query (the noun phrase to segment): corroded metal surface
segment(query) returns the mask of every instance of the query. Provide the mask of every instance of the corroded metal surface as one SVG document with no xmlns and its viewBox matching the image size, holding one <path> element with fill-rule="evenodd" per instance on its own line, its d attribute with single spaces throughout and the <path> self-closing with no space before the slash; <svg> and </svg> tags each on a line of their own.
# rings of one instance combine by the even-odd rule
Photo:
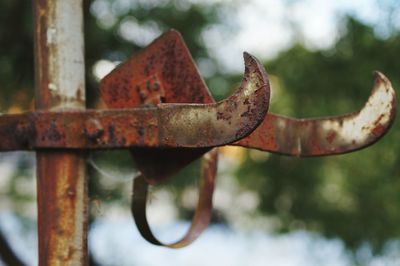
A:
<svg viewBox="0 0 400 266">
<path fill-rule="evenodd" d="M 175 108 L 181 106 L 177 104 L 168 104 L 167 108 L 168 112 L 162 112 L 159 117 L 166 126 L 162 135 L 165 139 L 167 146 L 172 146 L 185 145 L 185 147 L 211 147 L 231 143 L 233 139 L 240 139 L 250 134 L 263 120 L 268 109 L 270 93 L 268 79 L 266 74 L 260 63 L 253 57 L 245 53 L 244 55 L 246 67 L 242 83 L 238 91 L 227 100 L 214 104 L 193 104 L 181 109 Z"/>
<path fill-rule="evenodd" d="M 218 145 L 222 142 L 230 143 L 233 137 L 232 130 L 236 130 L 234 138 L 241 138 L 251 133 L 249 129 L 259 124 L 265 115 L 269 105 L 269 85 L 267 76 L 261 64 L 253 57 L 245 52 L 245 73 L 240 89 L 226 101 L 214 105 L 210 95 L 195 66 L 186 48 L 182 43 L 179 35 L 174 31 L 170 31 L 151 45 L 142 53 L 132 58 L 126 63 L 114 71 L 103 80 L 101 85 L 102 99 L 109 108 L 122 108 L 135 107 L 151 103 L 155 104 L 159 102 L 180 103 L 208 103 L 212 108 L 206 109 L 204 104 L 198 105 L 192 104 L 183 110 L 176 108 L 180 105 L 168 105 L 171 111 L 161 115 L 161 119 L 169 123 L 168 132 L 165 136 L 172 146 L 178 146 L 181 142 L 186 147 L 209 147 Z"/>
<path fill-rule="evenodd" d="M 267 114 L 262 124 L 249 136 L 233 144 L 278 153 L 299 156 L 313 156 L 328 155 L 353 151 L 367 146 L 376 141 L 385 134 L 394 120 L 396 105 L 395 93 L 388 80 L 378 72 L 375 85 L 371 95 L 365 107 L 356 113 L 328 118 L 304 119 L 294 119 L 272 114 Z M 180 86 L 174 86 L 174 82 L 180 79 L 172 79 L 161 82 L 156 77 L 160 75 L 159 69 L 163 69 L 166 61 L 176 59 L 168 57 L 168 53 L 159 55 L 158 50 L 147 49 L 133 57 L 108 76 L 102 84 L 103 100 L 112 106 L 123 107 L 110 100 L 110 89 L 117 91 L 121 94 L 128 94 L 132 97 L 130 102 L 121 103 L 133 106 L 144 104 L 154 104 L 158 101 L 165 101 L 165 95 L 175 95 L 169 101 L 190 101 L 190 96 L 185 93 L 180 94 Z M 154 244 L 175 248 L 183 246 L 192 230 L 179 242 L 172 244 L 162 244 L 152 233 L 146 217 L 146 206 L 148 183 L 155 183 L 159 182 L 195 159 L 200 154 L 207 150 L 177 149 L 144 149 L 140 150 L 134 149 L 133 153 L 141 171 L 150 175 L 135 180 L 132 207 L 132 211 L 140 233 L 150 242 Z M 154 42 L 150 47 L 160 47 L 172 39 L 175 39 L 174 50 L 178 46 L 182 53 L 180 57 L 182 64 L 186 64 L 190 71 L 178 68 L 171 73 L 178 73 L 184 76 L 191 75 L 194 80 L 202 80 L 192 63 L 191 58 L 179 35 L 174 32 L 169 32 Z M 204 83 L 198 82 L 204 86 L 189 88 L 189 93 L 197 89 L 199 94 L 208 94 L 208 90 Z M 157 69 L 150 73 L 146 67 L 149 61 L 157 64 Z M 204 219 L 208 218 L 208 214 L 198 205 L 197 215 L 204 213 Z M 146 74 L 152 77 L 145 87 L 140 79 L 146 79 Z M 196 216 L 193 220 L 191 229 L 197 225 Z M 200 197 L 204 194 L 200 191 Z"/>
<path fill-rule="evenodd" d="M 217 149 L 213 149 L 204 155 L 202 160 L 200 181 L 199 182 L 199 199 L 191 225 L 188 231 L 181 240 L 167 244 L 160 242 L 153 234 L 147 221 L 146 212 L 148 185 L 143 176 L 137 177 L 134 181 L 131 208 L 136 224 L 142 236 L 152 244 L 174 248 L 180 248 L 188 245 L 198 238 L 208 225 L 211 217 L 212 209 L 212 201 L 215 184 L 215 180 L 217 169 L 217 160 L 218 154 Z"/>
<path fill-rule="evenodd" d="M 87 185 L 85 167 L 84 152 L 80 152 L 78 157 L 77 152 L 67 151 L 54 151 L 50 152 L 39 152 L 37 156 L 37 185 L 38 219 L 39 255 L 39 265 L 86 265 L 87 247 Z"/>
<path fill-rule="evenodd" d="M 163 103 L 185 103 L 189 102 L 200 103 L 210 103 L 214 102 L 201 77 L 179 33 L 173 30 L 164 34 L 143 51 L 129 60 L 114 71 L 102 81 L 102 97 L 110 108 L 137 107 L 143 105 Z M 213 150 L 203 156 L 202 165 L 202 170 L 199 189 L 199 201 L 189 230 L 181 240 L 171 244 L 163 244 L 153 234 L 148 223 L 146 215 L 147 193 L 149 183 L 154 184 L 159 183 L 165 178 L 197 158 L 207 151 L 207 148 L 187 149 L 150 149 L 146 148 L 140 149 L 132 149 L 132 154 L 142 174 L 134 183 L 131 209 L 140 233 L 150 242 L 154 244 L 175 248 L 186 246 L 196 239 L 207 226 L 209 222 L 212 210 L 212 198 L 215 182 L 217 163 L 217 151 Z M 131 98 L 123 98 L 118 101 L 114 101 L 113 93 L 122 94 L 129 94 Z M 144 68 L 139 66 L 144 63 Z M 178 87 L 184 89 L 179 91 Z M 163 89 L 167 86 L 168 90 Z"/>
<path fill-rule="evenodd" d="M 37 157 L 38 233 L 39 247 L 39 265 L 87 265 L 87 191 L 85 171 L 85 153 L 81 151 L 38 151 Z M 83 23 L 82 0 L 66 0 L 60 1 L 34 0 L 35 22 L 35 48 L 36 108 L 44 111 L 61 110 L 71 108 L 85 110 L 85 98 L 83 42 Z M 23 135 L 23 125 L 18 128 L 20 133 L 19 138 L 23 141 L 29 141 L 29 135 Z"/>
<path fill-rule="evenodd" d="M 188 51 L 179 33 L 173 30 L 166 33 L 154 42 L 142 52 L 132 58 L 115 70 L 102 81 L 102 98 L 110 108 L 136 107 L 150 104 L 154 105 L 162 102 L 171 103 L 210 103 L 214 102 L 198 72 Z M 189 230 L 181 240 L 171 244 L 163 244 L 153 234 L 147 221 L 146 212 L 148 183 L 154 184 L 158 183 L 165 178 L 200 156 L 208 150 L 207 148 L 195 149 L 133 149 L 132 153 L 142 174 L 134 183 L 131 209 L 140 233 L 150 242 L 154 244 L 175 248 L 186 246 L 196 239 L 209 223 L 212 209 L 212 196 L 214 188 L 217 164 L 217 151 L 213 150 L 205 155 L 202 162 L 202 172 L 200 181 L 198 205 Z M 118 98 L 118 102 L 114 96 L 115 93 L 120 95 L 129 94 L 129 97 Z M 142 69 L 141 64 L 146 65 Z"/>
<path fill-rule="evenodd" d="M 354 151 L 368 146 L 375 142 L 387 132 L 393 122 L 396 108 L 395 93 L 388 80 L 381 73 L 377 73 L 375 87 L 368 102 L 362 110 L 351 114 L 326 118 L 296 119 L 268 113 L 259 127 L 248 136 L 233 144 L 249 148 L 253 148 L 275 153 L 297 156 L 314 156 L 329 155 Z M 193 62 L 192 58 L 181 37 L 176 31 L 169 31 L 156 40 L 148 47 L 121 65 L 106 77 L 101 85 L 102 97 L 109 108 L 118 108 L 126 105 L 130 107 L 154 103 L 154 99 L 167 102 L 197 102 L 203 100 L 207 102 L 213 101 Z M 139 169 L 157 180 L 147 180 L 152 183 L 163 179 L 200 156 L 205 150 L 194 151 L 180 150 L 149 150 L 139 151 L 133 150 Z M 165 155 L 173 160 L 169 163 L 164 162 Z M 185 80 L 193 83 L 183 82 L 179 77 Z M 120 96 L 115 98 L 114 93 Z"/>
<path fill-rule="evenodd" d="M 101 82 L 100 87 L 102 99 L 108 108 L 132 108 L 150 104 L 154 105 L 160 103 L 213 103 L 214 101 L 197 68 L 180 34 L 174 30 L 170 30 L 155 40 L 147 47 L 139 53 L 134 55 L 104 78 Z M 202 155 L 208 149 L 181 149 L 132 149 L 131 152 L 139 169 L 144 175 L 147 181 L 154 184 L 163 180 Z"/>
<path fill-rule="evenodd" d="M 174 30 L 170 30 L 158 38 L 147 47 L 139 53 L 134 55 L 125 62 L 119 66 L 103 79 L 100 86 L 102 100 L 106 103 L 107 108 L 132 108 L 144 105 L 163 103 L 213 103 L 214 101 L 198 71 L 194 62 L 180 34 Z"/>
<path fill-rule="evenodd" d="M 378 140 L 387 132 L 394 121 L 397 105 L 396 94 L 389 80 L 381 72 L 376 72 L 374 85 L 370 96 L 364 107 L 358 111 L 347 115 L 323 118 L 307 119 L 296 119 L 272 114 L 268 114 L 263 122 L 250 136 L 239 141 L 233 144 L 235 145 L 258 149 L 270 152 L 296 156 L 319 156 L 345 153 L 364 148 L 372 144 Z"/>
<path fill-rule="evenodd" d="M 160 103 L 213 103 L 214 101 L 198 71 L 190 54 L 180 34 L 174 30 L 169 30 L 143 50 L 118 67 L 103 79 L 101 83 L 101 91 L 102 99 L 109 108 L 126 108 L 153 105 Z M 132 153 L 138 167 L 148 181 L 153 184 L 161 181 L 192 161 L 200 157 L 208 149 L 133 149 Z M 195 139 L 201 137 L 204 142 L 210 143 L 223 136 L 217 131 L 208 131 L 202 136 L 191 124 L 201 122 L 206 128 L 211 116 L 217 115 L 218 124 L 222 125 L 221 130 L 238 126 L 233 120 L 241 119 L 241 115 L 234 115 L 230 112 L 236 108 L 244 109 L 243 116 L 256 114 L 254 118 L 259 119 L 264 114 L 260 112 L 255 112 L 254 108 L 250 107 L 247 101 L 243 101 L 237 106 L 224 104 L 219 107 L 220 111 L 200 116 L 194 108 L 187 117 L 179 117 L 178 121 L 188 125 L 187 130 L 175 130 L 182 140 L 191 142 Z M 252 85 L 248 80 L 254 77 L 254 85 L 262 87 L 264 84 L 255 84 L 267 80 L 262 66 L 254 59 L 245 53 L 246 70 L 242 86 Z M 265 104 L 269 94 L 260 95 L 260 104 Z M 238 129 L 238 136 L 244 136 Z M 235 97 L 243 97 L 239 95 Z"/>
<path fill-rule="evenodd" d="M 19 115 L 7 115 L 0 118 L 0 130 L 3 140 L 0 144 L 0 149 L 31 149 L 50 148 L 77 149 L 151 147 L 163 148 L 174 147 L 194 148 L 219 146 L 236 141 L 250 134 L 262 121 L 268 109 L 269 103 L 269 88 L 267 76 L 254 58 L 249 55 L 245 55 L 246 70 L 242 85 L 235 94 L 224 100 L 217 103 L 201 104 L 159 104 L 154 107 L 145 107 L 133 109 L 72 111 L 54 112 L 36 112 Z"/>
</svg>

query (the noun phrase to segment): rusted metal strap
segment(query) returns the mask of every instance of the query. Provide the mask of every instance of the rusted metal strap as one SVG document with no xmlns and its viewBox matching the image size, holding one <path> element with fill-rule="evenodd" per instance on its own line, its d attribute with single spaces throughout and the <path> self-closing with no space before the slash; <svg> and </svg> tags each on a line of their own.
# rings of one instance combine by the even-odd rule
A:
<svg viewBox="0 0 400 266">
<path fill-rule="evenodd" d="M 146 210 L 148 191 L 148 183 L 142 175 L 134 179 L 133 192 L 131 206 L 133 217 L 141 235 L 149 242 L 156 245 L 172 248 L 180 248 L 188 245 L 198 238 L 208 225 L 212 214 L 212 200 L 215 183 L 215 179 L 217 170 L 217 162 L 218 154 L 217 149 L 213 149 L 203 156 L 201 167 L 201 176 L 199 182 L 199 200 L 189 229 L 182 239 L 176 242 L 167 244 L 160 241 L 155 237 L 150 228 L 146 214 Z"/>
<path fill-rule="evenodd" d="M 212 147 L 234 142 L 250 134 L 262 121 L 268 109 L 270 90 L 267 76 L 262 66 L 251 56 L 245 53 L 245 76 L 240 87 L 235 94 L 224 100 L 217 103 L 199 104 L 159 104 L 154 107 L 145 107 L 132 109 L 110 110 L 97 110 L 54 112 L 36 112 L 25 114 L 0 116 L 0 133 L 2 137 L 0 144 L 0 150 L 45 149 L 43 148 L 78 149 L 120 148 L 145 147 L 170 148 L 183 147 Z"/>
</svg>

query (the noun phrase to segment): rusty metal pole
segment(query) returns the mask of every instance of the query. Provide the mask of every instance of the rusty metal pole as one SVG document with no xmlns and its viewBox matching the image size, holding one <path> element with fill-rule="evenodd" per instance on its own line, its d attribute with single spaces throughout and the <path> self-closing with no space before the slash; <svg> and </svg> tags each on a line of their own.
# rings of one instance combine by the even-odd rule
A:
<svg viewBox="0 0 400 266">
<path fill-rule="evenodd" d="M 85 154 L 81 151 L 53 151 L 49 150 L 37 152 L 38 235 L 39 243 L 39 265 L 87 265 L 87 182 L 85 172 Z M 40 110 L 55 111 L 77 109 L 85 109 L 84 53 L 82 0 L 34 0 L 35 29 L 36 109 Z"/>
</svg>

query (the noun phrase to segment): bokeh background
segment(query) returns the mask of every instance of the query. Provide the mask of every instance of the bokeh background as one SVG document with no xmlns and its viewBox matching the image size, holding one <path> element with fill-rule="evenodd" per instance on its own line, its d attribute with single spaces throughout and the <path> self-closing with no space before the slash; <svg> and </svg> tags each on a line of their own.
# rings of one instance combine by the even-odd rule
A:
<svg viewBox="0 0 400 266">
<path fill-rule="evenodd" d="M 106 151 L 91 153 L 88 158 L 90 201 L 90 229 L 89 244 L 92 265 L 349 265 L 400 265 L 400 126 L 397 121 L 391 130 L 381 141 L 366 149 L 350 154 L 319 158 L 294 158 L 234 147 L 222 147 L 214 203 L 215 209 L 211 226 L 199 240 L 186 249 L 172 251 L 147 244 L 138 234 L 129 212 L 132 179 L 137 173 L 128 151 Z M 174 28 L 180 31 L 214 98 L 218 100 L 227 96 L 239 85 L 243 71 L 242 51 L 250 52 L 262 61 L 271 78 L 272 86 L 271 112 L 298 117 L 329 116 L 355 111 L 367 100 L 373 83 L 372 71 L 379 70 L 386 74 L 396 90 L 400 87 L 400 2 L 396 0 L 323 1 L 319 0 L 254 0 L 242 1 L 202 0 L 84 0 L 88 108 L 98 107 L 98 82 L 117 65 L 147 45 L 166 30 Z M 36 265 L 36 190 L 34 153 L 0 153 L 0 256 L 6 266 L 11 249 L 24 265 Z M 0 5 L 0 112 L 17 113 L 33 109 L 33 22 L 31 1 L 1 0 Z M 149 219 L 159 237 L 166 241 L 176 239 L 187 229 L 197 198 L 198 161 L 164 184 L 151 188 L 151 199 L 149 203 Z"/>
</svg>

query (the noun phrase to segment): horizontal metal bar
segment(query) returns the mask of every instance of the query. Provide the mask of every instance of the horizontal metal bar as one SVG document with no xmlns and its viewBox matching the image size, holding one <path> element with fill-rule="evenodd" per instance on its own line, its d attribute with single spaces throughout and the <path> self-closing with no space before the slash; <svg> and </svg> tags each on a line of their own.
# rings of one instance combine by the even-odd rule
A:
<svg viewBox="0 0 400 266">
<path fill-rule="evenodd" d="M 234 142 L 250 134 L 263 120 L 269 105 L 269 86 L 266 74 L 261 67 L 256 71 L 246 68 L 245 78 L 237 92 L 228 98 L 217 103 L 203 104 L 160 104 L 155 107 L 149 107 L 125 109 L 73 111 L 57 112 L 40 111 L 24 114 L 0 116 L 0 150 L 71 149 L 98 149 L 148 147 L 188 147 L 193 148 L 218 146 Z M 249 56 L 246 62 L 250 64 L 255 64 Z"/>
</svg>

